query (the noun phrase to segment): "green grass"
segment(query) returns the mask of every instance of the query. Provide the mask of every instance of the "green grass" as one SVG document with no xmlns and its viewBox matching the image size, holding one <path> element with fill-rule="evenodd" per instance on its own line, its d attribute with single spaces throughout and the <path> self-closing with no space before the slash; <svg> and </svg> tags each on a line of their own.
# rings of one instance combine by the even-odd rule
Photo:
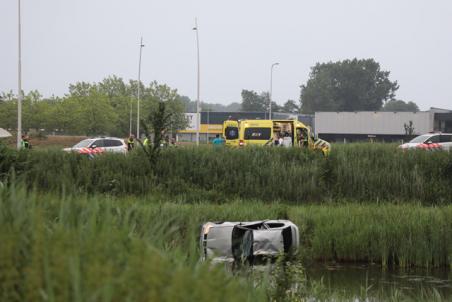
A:
<svg viewBox="0 0 452 302">
<path fill-rule="evenodd" d="M 151 166 L 142 152 L 135 152 L 127 156 L 110 154 L 100 156 L 94 161 L 77 155 L 51 151 L 37 151 L 16 153 L 16 151 L 0 152 L 4 159 L 0 167 L 0 172 L 4 181 L 11 178 L 13 169 L 17 178 L 24 181 L 30 188 L 34 187 L 44 191 L 84 193 L 106 193 L 116 195 L 131 195 L 142 196 L 157 192 L 181 196 L 190 201 L 209 199 L 215 202 L 224 202 L 236 197 L 269 201 L 279 200 L 290 203 L 298 203 L 350 200 L 365 202 L 373 201 L 406 202 L 421 202 L 428 205 L 435 204 L 449 204 L 452 200 L 452 153 L 444 152 L 402 152 L 393 145 L 375 144 L 336 145 L 330 157 L 326 159 L 319 154 L 297 149 L 249 148 L 241 150 L 202 148 L 176 148 L 164 150 L 156 166 Z"/>
<path fill-rule="evenodd" d="M 188 147 L 164 150 L 156 166 L 151 166 L 140 151 L 126 155 L 103 155 L 94 160 L 53 150 L 44 151 L 20 152 L 0 147 L 0 280 L 0 301 L 285 301 L 305 301 L 309 296 L 324 300 L 346 301 L 350 299 L 338 293 L 327 292 L 322 286 L 305 285 L 302 268 L 286 269 L 283 275 L 274 272 L 262 279 L 247 275 L 230 275 L 220 267 L 214 268 L 199 262 L 198 235 L 200 225 L 206 221 L 225 220 L 290 219 L 299 226 L 302 246 L 298 261 L 305 264 L 314 261 L 376 263 L 384 268 L 437 267 L 452 270 L 452 153 L 398 152 L 393 145 L 359 144 L 335 147 L 331 156 L 326 159 L 318 154 L 294 149 L 254 148 L 239 150 Z M 428 291 L 415 298 L 396 291 L 388 296 L 394 301 L 443 300 L 437 293 Z M 288 280 L 302 285 L 293 287 L 276 280 Z"/>
<path fill-rule="evenodd" d="M 198 235 L 200 225 L 207 220 L 248 220 L 274 218 L 288 218 L 300 226 L 302 247 L 300 258 L 306 262 L 315 260 L 332 261 L 376 262 L 386 266 L 452 267 L 452 206 L 424 207 L 417 205 L 365 205 L 355 204 L 292 206 L 281 204 L 265 204 L 261 202 L 236 200 L 228 204 L 213 204 L 208 202 L 189 204 L 163 196 L 140 198 L 114 198 L 106 196 L 70 196 L 59 197 L 52 194 L 30 193 L 13 187 L 0 190 L 0 300 L 7 301 L 246 301 L 260 301 L 281 296 L 281 290 L 243 277 L 227 275 L 222 266 L 213 268 L 199 262 Z M 312 294 L 319 295 L 305 286 L 300 289 L 305 298 Z M 284 290 L 288 299 L 294 292 Z"/>
<path fill-rule="evenodd" d="M 150 206 L 125 200 L 112 200 L 108 198 L 56 198 L 49 195 L 26 195 L 23 190 L 1 191 L 0 210 L 0 301 L 7 301 L 262 301 L 264 295 L 261 290 L 253 289 L 251 284 L 227 276 L 220 266 L 214 269 L 197 261 L 196 236 L 191 226 L 185 229 L 174 205 Z"/>
</svg>

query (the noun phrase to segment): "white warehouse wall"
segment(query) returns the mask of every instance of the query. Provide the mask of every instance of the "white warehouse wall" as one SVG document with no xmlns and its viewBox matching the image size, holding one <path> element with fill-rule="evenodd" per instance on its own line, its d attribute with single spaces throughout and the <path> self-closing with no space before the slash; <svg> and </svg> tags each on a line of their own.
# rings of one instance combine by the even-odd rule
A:
<svg viewBox="0 0 452 302">
<path fill-rule="evenodd" d="M 315 112 L 315 129 L 317 133 L 330 134 L 349 134 L 403 135 L 405 134 L 404 124 L 412 120 L 414 128 L 414 134 L 418 135 L 433 131 L 433 123 L 434 117 L 433 113 L 429 111 L 416 112 L 366 112 Z"/>
</svg>

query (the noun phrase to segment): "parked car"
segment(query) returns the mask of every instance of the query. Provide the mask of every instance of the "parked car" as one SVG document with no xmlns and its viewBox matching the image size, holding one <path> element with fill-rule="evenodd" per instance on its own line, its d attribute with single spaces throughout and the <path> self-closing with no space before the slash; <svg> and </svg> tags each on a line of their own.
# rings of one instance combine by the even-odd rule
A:
<svg viewBox="0 0 452 302">
<path fill-rule="evenodd" d="M 242 222 L 207 222 L 202 227 L 200 237 L 200 242 L 202 253 L 202 259 L 205 260 L 211 259 L 213 263 L 224 262 L 234 263 L 233 262 L 247 263 L 251 265 L 260 263 L 274 259 L 278 256 L 284 254 L 293 254 L 297 253 L 299 246 L 299 231 L 297 226 L 288 220 L 262 220 L 264 221 Z"/>
<path fill-rule="evenodd" d="M 416 137 L 409 142 L 401 145 L 398 147 L 405 150 L 410 149 L 416 149 L 437 150 L 441 150 L 452 151 L 452 133 L 428 133 L 430 134 L 426 134 Z"/>
<path fill-rule="evenodd" d="M 122 153 L 127 153 L 127 146 L 123 140 L 119 138 L 111 137 L 98 137 L 96 138 L 92 138 L 83 140 L 70 148 L 65 148 L 62 150 L 69 152 L 76 152 L 82 154 L 90 154 L 107 152 Z"/>
</svg>

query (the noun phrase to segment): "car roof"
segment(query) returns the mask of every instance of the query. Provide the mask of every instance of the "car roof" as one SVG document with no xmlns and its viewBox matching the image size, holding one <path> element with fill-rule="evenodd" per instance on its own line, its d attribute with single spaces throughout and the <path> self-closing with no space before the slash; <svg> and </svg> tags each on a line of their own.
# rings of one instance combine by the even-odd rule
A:
<svg viewBox="0 0 452 302">
<path fill-rule="evenodd" d="M 452 133 L 444 133 L 440 132 L 436 132 L 434 133 L 428 133 L 420 135 L 418 137 L 420 136 L 429 137 L 437 135 L 452 135 Z"/>
<path fill-rule="evenodd" d="M 115 137 L 97 137 L 93 138 L 89 138 L 94 140 L 103 139 L 107 139 L 120 140 L 122 141 L 123 139 Z"/>
</svg>

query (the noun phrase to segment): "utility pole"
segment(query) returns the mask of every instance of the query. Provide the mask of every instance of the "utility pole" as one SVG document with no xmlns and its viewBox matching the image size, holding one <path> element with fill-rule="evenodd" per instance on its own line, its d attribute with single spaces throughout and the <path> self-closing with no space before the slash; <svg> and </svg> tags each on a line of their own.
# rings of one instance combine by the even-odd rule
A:
<svg viewBox="0 0 452 302">
<path fill-rule="evenodd" d="M 133 135 L 132 134 L 132 126 L 133 110 L 133 98 L 130 98 L 129 103 L 130 110 L 129 119 L 129 136 Z"/>
<path fill-rule="evenodd" d="M 270 82 L 269 100 L 269 118 L 271 121 L 272 117 L 272 82 L 273 68 L 278 65 L 280 64 L 278 63 L 274 63 L 271 65 Z"/>
<path fill-rule="evenodd" d="M 139 59 L 138 78 L 137 98 L 137 134 L 136 138 L 139 139 L 140 137 L 140 99 L 141 77 L 141 63 L 142 53 L 142 49 L 145 45 L 143 43 L 143 39 L 141 36 L 140 46 Z"/>
<path fill-rule="evenodd" d="M 197 89 L 196 112 L 196 124 L 197 122 L 196 129 L 196 145 L 199 146 L 200 125 L 200 73 L 200 63 L 199 42 L 199 38 L 198 29 L 197 18 L 195 18 L 195 27 L 192 29 L 196 31 L 197 55 Z"/>
<path fill-rule="evenodd" d="M 17 149 L 21 149 L 22 135 L 22 100 L 23 102 L 22 87 L 21 54 L 21 0 L 18 0 L 18 102 L 17 107 L 18 111 L 17 130 Z"/>
</svg>

